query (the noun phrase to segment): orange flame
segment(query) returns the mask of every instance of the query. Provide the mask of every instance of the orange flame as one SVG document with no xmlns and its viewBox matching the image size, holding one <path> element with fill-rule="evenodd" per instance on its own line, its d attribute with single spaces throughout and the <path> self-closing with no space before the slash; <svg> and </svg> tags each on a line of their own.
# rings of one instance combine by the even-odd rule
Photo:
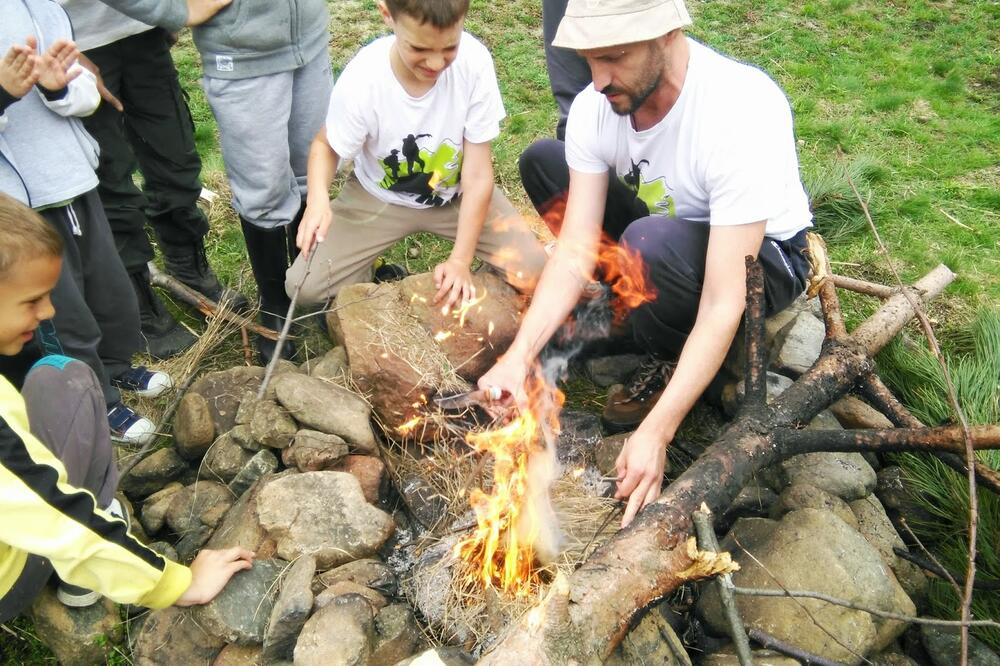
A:
<svg viewBox="0 0 1000 666">
<path fill-rule="evenodd" d="M 597 271 L 609 285 L 616 298 L 612 299 L 611 305 L 616 321 L 623 321 L 629 311 L 656 298 L 657 292 L 648 279 L 648 272 L 639 252 L 631 248 L 623 241 L 619 243 L 604 237 L 601 241 L 597 255 Z"/>
<path fill-rule="evenodd" d="M 554 555 L 556 537 L 552 511 L 548 501 L 548 488 L 556 472 L 554 452 L 546 442 L 558 432 L 558 411 L 563 401 L 563 394 L 543 381 L 536 372 L 529 381 L 529 407 L 502 429 L 468 434 L 465 441 L 477 451 L 494 455 L 492 492 L 474 488 L 469 499 L 477 518 L 477 527 L 469 537 L 456 544 L 453 554 L 467 564 L 466 582 L 489 586 L 515 596 L 528 596 L 539 584 L 537 559 Z"/>
</svg>

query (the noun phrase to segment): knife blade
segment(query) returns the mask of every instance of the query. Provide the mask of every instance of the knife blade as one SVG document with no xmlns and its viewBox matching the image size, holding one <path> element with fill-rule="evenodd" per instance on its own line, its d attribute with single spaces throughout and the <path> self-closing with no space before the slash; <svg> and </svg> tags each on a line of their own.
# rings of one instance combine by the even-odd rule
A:
<svg viewBox="0 0 1000 666">
<path fill-rule="evenodd" d="M 441 410 L 451 410 L 467 408 L 474 405 L 487 406 L 503 399 L 510 393 L 496 386 L 481 389 L 477 389 L 461 393 L 434 397 L 433 401 Z"/>
</svg>

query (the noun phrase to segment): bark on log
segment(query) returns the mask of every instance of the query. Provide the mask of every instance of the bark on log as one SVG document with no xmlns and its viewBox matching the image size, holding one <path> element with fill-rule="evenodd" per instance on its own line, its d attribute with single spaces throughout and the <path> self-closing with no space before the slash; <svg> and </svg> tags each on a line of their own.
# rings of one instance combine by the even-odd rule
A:
<svg viewBox="0 0 1000 666">
<path fill-rule="evenodd" d="M 569 578 L 567 603 L 556 621 L 530 625 L 523 620 L 479 663 L 486 664 L 591 664 L 605 660 L 643 609 L 699 574 L 689 568 L 691 562 L 686 545 L 692 531 L 691 516 L 704 502 L 712 512 L 723 512 L 756 471 L 792 454 L 774 440 L 774 430 L 804 424 L 851 389 L 857 379 L 874 371 L 871 356 L 887 343 L 915 314 L 904 295 L 896 293 L 849 337 L 829 339 L 816 363 L 764 410 L 746 409 L 721 435 L 654 503 L 643 509 L 629 527 L 620 531 L 601 547 Z M 921 303 L 939 295 L 955 276 L 941 265 L 915 284 L 912 292 Z M 759 292 L 748 288 L 747 317 L 759 318 Z M 549 615 L 551 600 L 546 600 L 534 615 Z M 748 321 L 748 332 L 760 324 Z"/>
</svg>

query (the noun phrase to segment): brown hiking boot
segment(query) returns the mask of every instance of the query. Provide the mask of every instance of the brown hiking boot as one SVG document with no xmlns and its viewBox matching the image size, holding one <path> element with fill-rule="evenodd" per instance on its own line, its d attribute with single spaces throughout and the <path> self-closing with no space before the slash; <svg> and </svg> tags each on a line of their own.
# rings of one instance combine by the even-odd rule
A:
<svg viewBox="0 0 1000 666">
<path fill-rule="evenodd" d="M 610 394 L 601 418 L 602 423 L 608 434 L 613 434 L 633 430 L 640 424 L 656 403 L 665 388 L 666 384 L 676 365 L 676 361 L 665 361 L 649 356 L 637 368 L 622 387 Z"/>
</svg>

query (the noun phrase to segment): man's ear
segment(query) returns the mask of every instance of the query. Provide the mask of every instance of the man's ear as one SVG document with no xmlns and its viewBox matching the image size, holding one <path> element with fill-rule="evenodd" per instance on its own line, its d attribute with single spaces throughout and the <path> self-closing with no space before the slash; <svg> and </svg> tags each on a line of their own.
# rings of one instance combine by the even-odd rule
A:
<svg viewBox="0 0 1000 666">
<path fill-rule="evenodd" d="M 377 3 L 378 10 L 382 17 L 384 22 L 390 29 L 394 29 L 394 22 L 391 14 L 386 4 L 383 0 L 379 0 Z"/>
</svg>

